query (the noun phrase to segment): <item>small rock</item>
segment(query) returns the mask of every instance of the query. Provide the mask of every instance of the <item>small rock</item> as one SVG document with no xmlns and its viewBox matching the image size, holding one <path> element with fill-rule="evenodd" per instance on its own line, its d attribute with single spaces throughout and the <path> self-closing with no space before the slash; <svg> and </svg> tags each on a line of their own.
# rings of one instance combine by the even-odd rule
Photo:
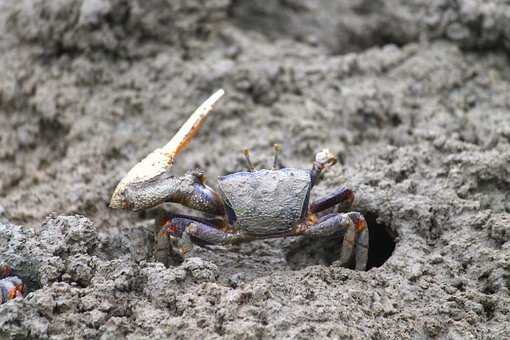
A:
<svg viewBox="0 0 510 340">
<path fill-rule="evenodd" d="M 190 273 L 193 278 L 199 281 L 207 281 L 211 282 L 216 280 L 218 276 L 218 269 L 216 265 L 210 262 L 202 260 L 201 258 L 193 257 L 185 260 L 182 266 L 184 268 Z"/>
</svg>

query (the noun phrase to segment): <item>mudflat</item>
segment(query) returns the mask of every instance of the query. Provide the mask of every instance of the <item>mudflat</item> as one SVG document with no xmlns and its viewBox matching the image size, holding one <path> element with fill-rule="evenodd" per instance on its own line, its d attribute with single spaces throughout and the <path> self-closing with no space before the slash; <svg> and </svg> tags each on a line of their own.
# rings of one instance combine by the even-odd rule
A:
<svg viewBox="0 0 510 340">
<path fill-rule="evenodd" d="M 93 338 L 260 339 L 272 338 L 423 339 L 502 339 L 510 337 L 510 48 L 510 6 L 501 1 L 307 1 L 89 0 L 29 1 L 0 0 L 0 261 L 13 266 L 30 291 L 25 298 L 0 305 L 0 338 Z M 151 151 L 167 142 L 198 104 L 220 87 L 227 92 L 193 142 L 178 158 L 172 170 L 181 175 L 188 169 L 203 168 L 212 187 L 217 187 L 216 177 L 245 169 L 241 149 L 250 147 L 255 168 L 271 167 L 273 143 L 283 143 L 282 162 L 287 167 L 310 168 L 316 151 L 327 147 L 340 159 L 311 193 L 316 199 L 344 185 L 353 189 L 356 196 L 354 209 L 366 215 L 370 230 L 369 270 L 360 272 L 338 266 L 335 261 L 340 251 L 340 239 L 279 239 L 258 241 L 235 247 L 195 248 L 182 263 L 167 267 L 153 260 L 153 228 L 149 213 L 137 213 L 107 208 L 113 189 L 130 168 Z"/>
</svg>

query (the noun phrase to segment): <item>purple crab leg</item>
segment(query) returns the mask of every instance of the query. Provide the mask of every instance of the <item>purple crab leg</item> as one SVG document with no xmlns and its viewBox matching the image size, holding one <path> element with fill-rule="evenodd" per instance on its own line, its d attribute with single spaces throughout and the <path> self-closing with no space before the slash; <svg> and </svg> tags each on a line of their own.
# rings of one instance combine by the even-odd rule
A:
<svg viewBox="0 0 510 340">
<path fill-rule="evenodd" d="M 351 207 L 354 200 L 354 195 L 353 191 L 347 188 L 343 187 L 328 195 L 313 202 L 310 206 L 309 211 L 312 213 L 316 213 L 327 209 L 336 205 L 340 203 L 346 208 Z"/>
<path fill-rule="evenodd" d="M 238 232 L 230 232 L 219 229 L 217 226 L 210 225 L 194 220 L 188 218 L 176 217 L 168 221 L 163 227 L 162 233 L 163 233 L 178 240 L 178 244 L 179 252 L 184 255 L 191 250 L 193 243 L 201 245 L 226 244 L 234 244 L 249 240 L 249 238 Z"/>
</svg>

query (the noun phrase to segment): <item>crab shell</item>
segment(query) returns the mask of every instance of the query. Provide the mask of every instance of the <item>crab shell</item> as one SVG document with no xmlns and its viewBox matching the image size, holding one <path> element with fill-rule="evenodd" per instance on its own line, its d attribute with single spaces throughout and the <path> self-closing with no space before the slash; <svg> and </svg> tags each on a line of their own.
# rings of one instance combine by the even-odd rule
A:
<svg viewBox="0 0 510 340">
<path fill-rule="evenodd" d="M 149 182 L 153 179 L 162 175 L 170 169 L 174 162 L 176 157 L 189 143 L 198 131 L 216 102 L 224 95 L 224 91 L 221 89 L 216 92 L 200 105 L 183 125 L 172 139 L 164 146 L 155 150 L 134 166 L 123 179 L 119 182 L 112 195 L 110 202 L 110 208 L 128 208 L 130 200 L 126 198 L 126 192 L 129 187 L 138 185 Z"/>
<path fill-rule="evenodd" d="M 255 237 L 263 237 L 283 235 L 288 233 L 293 227 L 303 219 L 307 212 L 308 203 L 311 186 L 310 172 L 306 170 L 290 168 L 285 168 L 277 170 L 260 170 L 252 172 L 240 172 L 218 178 L 220 192 L 223 197 L 231 224 L 235 225 L 236 229 L 240 229 L 246 233 Z"/>
</svg>

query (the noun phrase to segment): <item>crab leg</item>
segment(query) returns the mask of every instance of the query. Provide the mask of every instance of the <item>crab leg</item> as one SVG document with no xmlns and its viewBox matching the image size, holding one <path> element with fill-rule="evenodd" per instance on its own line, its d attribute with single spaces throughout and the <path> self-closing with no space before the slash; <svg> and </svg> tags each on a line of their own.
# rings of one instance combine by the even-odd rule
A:
<svg viewBox="0 0 510 340">
<path fill-rule="evenodd" d="M 354 193 L 348 188 L 343 187 L 325 197 L 319 199 L 310 204 L 309 211 L 312 213 L 316 213 L 324 210 L 334 206 L 341 203 L 347 208 L 351 207 L 354 199 Z"/>
<path fill-rule="evenodd" d="M 355 270 L 365 270 L 367 265 L 368 260 L 369 242 L 369 233 L 368 228 L 364 228 L 361 232 L 360 231 L 356 240 L 355 257 Z"/>
<path fill-rule="evenodd" d="M 216 227 L 199 221 L 181 217 L 176 217 L 168 221 L 162 228 L 162 233 L 174 238 L 178 239 L 178 250 L 183 256 L 192 249 L 193 243 L 201 245 L 224 244 L 222 245 L 239 243 L 252 239 L 238 232 L 228 232 L 221 230 Z"/>
<path fill-rule="evenodd" d="M 208 212 L 214 213 L 223 211 L 219 200 L 219 196 L 204 184 L 205 177 L 199 173 L 190 173 L 181 177 L 174 177 L 168 173 L 178 154 L 187 146 L 203 124 L 208 114 L 212 110 L 213 106 L 224 94 L 224 90 L 219 90 L 200 105 L 169 142 L 161 148 L 155 150 L 134 166 L 120 182 L 115 189 L 110 202 L 110 207 L 137 210 L 149 208 L 166 201 L 177 202 L 199 209 L 204 209 Z"/>
<path fill-rule="evenodd" d="M 315 223 L 305 223 L 297 226 L 292 235 L 300 235 L 314 237 L 326 237 L 336 235 L 343 236 L 341 253 L 339 261 L 342 266 L 348 266 L 354 254 L 355 262 L 355 270 L 365 270 L 368 258 L 368 230 L 366 222 L 363 216 L 357 212 L 350 212 L 345 214 L 337 213 L 333 213 L 325 216 Z"/>
<path fill-rule="evenodd" d="M 1 304 L 18 297 L 23 297 L 25 287 L 21 279 L 13 275 L 12 269 L 4 263 L 0 263 L 0 304 Z"/>
<path fill-rule="evenodd" d="M 18 297 L 23 297 L 24 290 L 24 286 L 22 280 L 15 276 L 11 276 L 0 280 L 0 304 L 1 304 Z"/>
</svg>

